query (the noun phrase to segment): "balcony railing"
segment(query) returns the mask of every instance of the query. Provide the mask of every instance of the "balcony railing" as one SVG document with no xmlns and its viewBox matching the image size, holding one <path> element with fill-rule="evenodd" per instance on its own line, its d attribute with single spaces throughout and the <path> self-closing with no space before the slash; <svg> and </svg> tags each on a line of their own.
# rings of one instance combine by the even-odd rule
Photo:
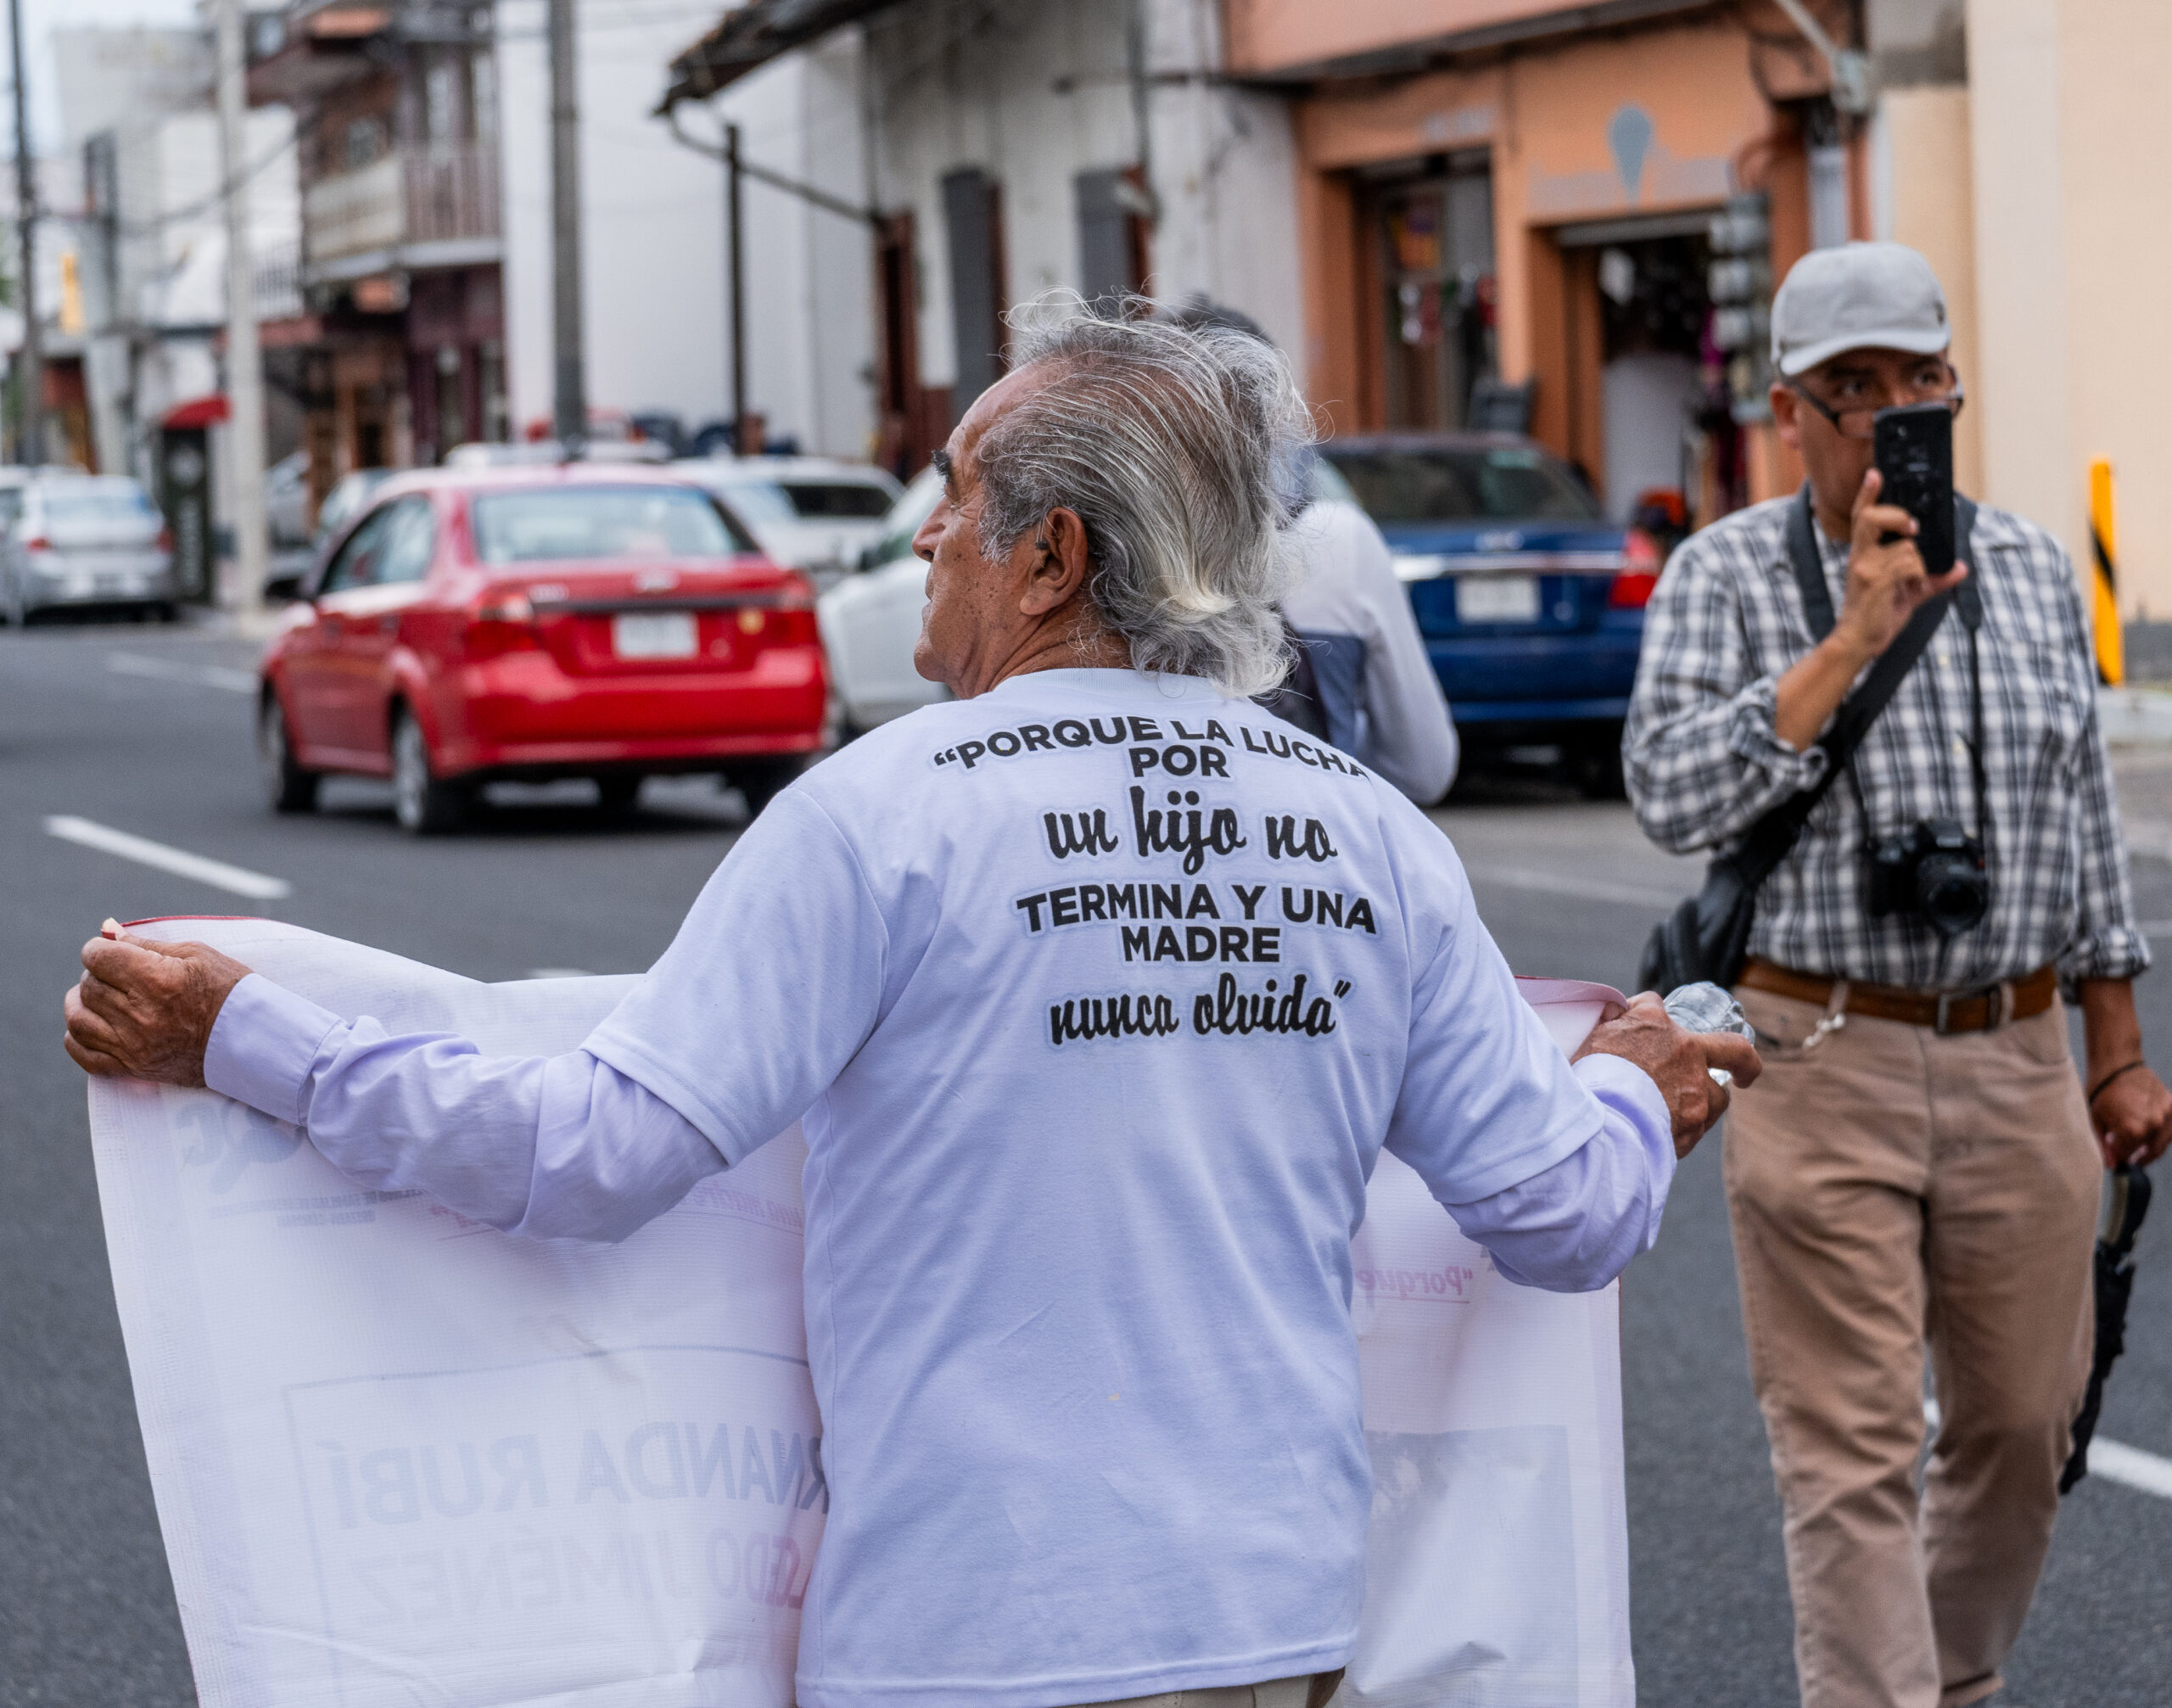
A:
<svg viewBox="0 0 2172 1708">
<path fill-rule="evenodd" d="M 304 193 L 305 251 L 312 269 L 345 258 L 397 250 L 413 245 L 495 239 L 501 235 L 499 182 L 495 150 L 489 145 L 466 144 L 397 151 L 366 166 L 315 182 Z"/>
</svg>

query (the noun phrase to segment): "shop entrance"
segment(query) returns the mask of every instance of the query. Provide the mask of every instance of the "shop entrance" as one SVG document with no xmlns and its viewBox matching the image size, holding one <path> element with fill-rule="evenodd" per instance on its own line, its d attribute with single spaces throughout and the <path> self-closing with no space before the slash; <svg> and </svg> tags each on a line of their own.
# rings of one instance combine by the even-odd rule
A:
<svg viewBox="0 0 2172 1708">
<path fill-rule="evenodd" d="M 1455 430 L 1465 426 L 1473 387 L 1497 372 L 1492 196 L 1487 156 L 1481 151 L 1370 169 L 1359 178 L 1361 227 L 1370 278 L 1365 289 L 1382 424 L 1391 430 Z"/>
<path fill-rule="evenodd" d="M 1557 230 L 1567 291 L 1569 423 L 1574 453 L 1614 520 L 1640 523 L 1665 542 L 1748 501 L 1744 434 L 1734 417 L 1726 377 L 1726 356 L 1713 339 L 1709 211 L 1643 220 L 1606 221 Z"/>
</svg>

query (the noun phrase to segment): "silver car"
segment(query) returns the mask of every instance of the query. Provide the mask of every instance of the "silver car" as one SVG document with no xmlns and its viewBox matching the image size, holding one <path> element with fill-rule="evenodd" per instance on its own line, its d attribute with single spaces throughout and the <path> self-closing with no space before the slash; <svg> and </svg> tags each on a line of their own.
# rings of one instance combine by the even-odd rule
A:
<svg viewBox="0 0 2172 1708">
<path fill-rule="evenodd" d="M 0 547 L 0 608 L 19 626 L 34 612 L 70 607 L 131 607 L 171 621 L 177 613 L 171 540 L 162 515 L 140 483 L 125 477 L 59 474 L 42 475 L 21 487 L 21 507 Z"/>
</svg>

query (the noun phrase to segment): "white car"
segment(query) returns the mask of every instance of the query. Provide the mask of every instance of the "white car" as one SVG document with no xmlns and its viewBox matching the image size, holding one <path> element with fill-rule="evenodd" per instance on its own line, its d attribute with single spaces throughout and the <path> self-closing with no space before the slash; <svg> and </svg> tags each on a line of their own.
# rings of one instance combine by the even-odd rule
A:
<svg viewBox="0 0 2172 1708">
<path fill-rule="evenodd" d="M 0 548 L 0 606 L 10 623 L 23 627 L 32 613 L 70 607 L 126 606 L 169 622 L 177 619 L 177 591 L 173 572 L 173 543 L 161 513 L 141 484 L 132 479 L 42 472 L 21 488 L 22 505 Z"/>
<path fill-rule="evenodd" d="M 829 458 L 767 456 L 684 459 L 673 469 L 712 490 L 752 533 L 773 562 L 807 573 L 819 587 L 826 587 L 847 573 L 870 545 L 887 533 L 887 519 L 903 490 L 889 473 L 874 466 Z"/>
<path fill-rule="evenodd" d="M 875 539 L 863 551 L 857 568 L 823 591 L 816 602 L 819 624 L 830 664 L 839 736 L 846 739 L 917 708 L 950 697 L 946 688 L 920 677 L 912 664 L 926 602 L 926 564 L 911 552 L 911 540 L 938 503 L 942 490 L 941 476 L 932 466 L 915 477 L 881 522 Z M 1314 498 L 1355 503 L 1350 487 L 1324 457 L 1314 457 L 1310 478 Z"/>
<path fill-rule="evenodd" d="M 925 705 L 949 697 L 946 689 L 918 675 L 912 664 L 926 600 L 926 564 L 912 553 L 911 540 L 941 496 L 942 478 L 932 467 L 915 477 L 879 522 L 878 531 L 859 556 L 858 565 L 817 598 L 817 618 L 829 661 L 840 736 L 847 738 Z"/>
</svg>

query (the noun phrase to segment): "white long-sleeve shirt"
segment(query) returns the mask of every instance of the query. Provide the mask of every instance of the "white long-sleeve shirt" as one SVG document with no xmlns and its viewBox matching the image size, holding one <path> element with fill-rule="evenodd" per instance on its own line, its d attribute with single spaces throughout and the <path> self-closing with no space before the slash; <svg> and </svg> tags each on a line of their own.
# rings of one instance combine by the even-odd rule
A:
<svg viewBox="0 0 2172 1708">
<path fill-rule="evenodd" d="M 1380 1148 L 1391 1147 L 1513 1274 L 1557 1288 L 1600 1285 L 1654 1235 L 1674 1165 L 1666 1109 L 1649 1078 L 1615 1057 L 1567 1065 L 1515 992 L 1445 839 L 1406 800 L 1354 764 L 1195 680 L 1061 670 L 1012 680 L 982 698 L 928 708 L 857 742 L 783 794 L 732 850 L 659 965 L 579 1051 L 542 1060 L 489 1059 L 457 1038 L 388 1038 L 369 1021 L 347 1023 L 252 976 L 228 997 L 205 1066 L 211 1086 L 291 1121 L 358 1181 L 410 1188 L 523 1235 L 619 1237 L 798 1117 L 807 1137 L 805 1311 L 832 1508 L 805 1606 L 798 1697 L 809 1708 L 953 1701 L 1015 1708 L 1254 1682 L 1341 1666 L 1355 1637 L 1369 1492 L 1352 1323 L 1350 1240 Z"/>
<path fill-rule="evenodd" d="M 1394 574 L 1391 552 L 1375 524 L 1355 504 L 1321 498 L 1310 503 L 1290 525 L 1290 540 L 1302 563 L 1303 580 L 1283 601 L 1284 612 L 1308 647 L 1328 712 L 1330 738 L 1423 807 L 1441 800 L 1454 781 L 1459 760 L 1458 741 L 1443 692 L 1416 624 L 1407 589 Z"/>
</svg>

